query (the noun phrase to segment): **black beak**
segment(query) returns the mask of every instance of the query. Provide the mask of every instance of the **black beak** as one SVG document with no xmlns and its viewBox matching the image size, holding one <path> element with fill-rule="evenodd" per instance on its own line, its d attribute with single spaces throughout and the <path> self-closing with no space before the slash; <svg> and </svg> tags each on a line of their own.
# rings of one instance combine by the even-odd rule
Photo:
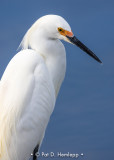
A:
<svg viewBox="0 0 114 160">
<path fill-rule="evenodd" d="M 74 36 L 74 37 L 65 36 L 70 40 L 70 42 L 76 45 L 81 49 L 86 52 L 86 53 L 92 57 L 97 61 L 100 63 L 102 63 L 100 59 L 88 48 Z"/>
</svg>

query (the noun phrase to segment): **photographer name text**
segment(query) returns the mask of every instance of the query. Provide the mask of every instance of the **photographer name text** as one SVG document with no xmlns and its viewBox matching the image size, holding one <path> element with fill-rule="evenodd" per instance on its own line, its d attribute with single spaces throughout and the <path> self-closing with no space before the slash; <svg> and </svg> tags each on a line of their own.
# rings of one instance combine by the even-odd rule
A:
<svg viewBox="0 0 114 160">
<path fill-rule="evenodd" d="M 77 154 L 79 153 L 74 153 L 66 152 L 68 153 L 56 152 L 58 153 L 52 152 L 47 153 L 43 152 L 40 152 L 42 153 L 37 152 L 36 155 L 37 157 L 41 157 L 39 156 L 46 158 L 50 157 L 55 158 L 53 157 L 64 158 L 77 158 L 82 157 L 85 155 L 83 153 Z"/>
</svg>

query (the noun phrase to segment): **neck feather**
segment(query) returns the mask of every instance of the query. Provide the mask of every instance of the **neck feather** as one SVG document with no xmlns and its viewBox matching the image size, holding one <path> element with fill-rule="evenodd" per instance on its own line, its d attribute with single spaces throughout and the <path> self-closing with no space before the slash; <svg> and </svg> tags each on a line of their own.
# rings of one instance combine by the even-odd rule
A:
<svg viewBox="0 0 114 160">
<path fill-rule="evenodd" d="M 66 67 L 66 56 L 65 49 L 63 45 L 60 40 L 56 39 L 52 39 L 45 37 L 45 34 L 41 32 L 32 34 L 31 33 L 30 35 L 31 31 L 30 29 L 26 34 L 24 38 L 21 43 L 22 50 L 23 49 L 28 49 L 30 48 L 34 50 L 43 57 L 45 63 L 47 67 L 53 82 L 55 90 L 56 96 L 57 96 L 59 90 L 65 75 Z"/>
</svg>

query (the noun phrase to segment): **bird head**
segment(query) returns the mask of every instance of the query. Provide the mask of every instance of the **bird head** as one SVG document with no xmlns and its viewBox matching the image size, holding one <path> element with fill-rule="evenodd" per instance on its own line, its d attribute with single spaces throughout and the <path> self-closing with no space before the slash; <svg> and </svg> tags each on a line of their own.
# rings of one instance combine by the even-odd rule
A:
<svg viewBox="0 0 114 160">
<path fill-rule="evenodd" d="M 58 39 L 63 40 L 67 42 L 71 43 L 77 46 L 97 61 L 101 63 L 102 63 L 98 57 L 87 47 L 80 41 L 75 37 L 72 31 L 70 26 L 64 18 L 60 16 L 56 15 L 46 15 L 37 20 L 28 31 L 25 36 L 21 44 L 22 46 L 26 46 L 23 48 L 27 48 L 29 44 L 30 45 L 34 46 L 35 42 L 42 37 L 43 37 L 47 39 L 54 40 Z"/>
<path fill-rule="evenodd" d="M 58 39 L 60 39 L 73 44 L 77 46 L 85 52 L 90 56 L 100 63 L 102 63 L 100 59 L 87 47 L 79 40 L 78 39 L 77 37 L 76 39 L 76 35 L 75 37 L 71 29 L 71 28 L 64 18 L 63 18 L 59 16 L 58 15 L 59 22 L 55 22 L 56 28 L 55 26 L 56 30 L 57 34 L 56 34 Z"/>
</svg>

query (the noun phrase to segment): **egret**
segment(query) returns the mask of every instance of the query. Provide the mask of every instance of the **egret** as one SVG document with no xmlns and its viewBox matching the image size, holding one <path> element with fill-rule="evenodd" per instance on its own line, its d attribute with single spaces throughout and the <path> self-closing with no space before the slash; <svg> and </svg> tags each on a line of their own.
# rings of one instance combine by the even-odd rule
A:
<svg viewBox="0 0 114 160">
<path fill-rule="evenodd" d="M 63 40 L 76 45 L 96 60 L 101 63 L 100 59 L 96 55 L 74 36 L 70 26 L 65 19 L 60 16 L 56 15 L 46 15 L 37 20 L 27 32 L 24 37 L 20 45 L 21 51 L 16 54 L 11 60 L 6 68 L 4 73 L 1 79 L 0 86 L 0 160 L 28 160 L 32 152 L 33 154 L 33 159 L 36 160 L 37 158 L 36 153 L 38 149 L 41 145 L 45 132 L 46 128 L 55 105 L 56 99 L 65 75 L 66 69 L 66 54 L 64 46 L 60 40 Z"/>
</svg>

